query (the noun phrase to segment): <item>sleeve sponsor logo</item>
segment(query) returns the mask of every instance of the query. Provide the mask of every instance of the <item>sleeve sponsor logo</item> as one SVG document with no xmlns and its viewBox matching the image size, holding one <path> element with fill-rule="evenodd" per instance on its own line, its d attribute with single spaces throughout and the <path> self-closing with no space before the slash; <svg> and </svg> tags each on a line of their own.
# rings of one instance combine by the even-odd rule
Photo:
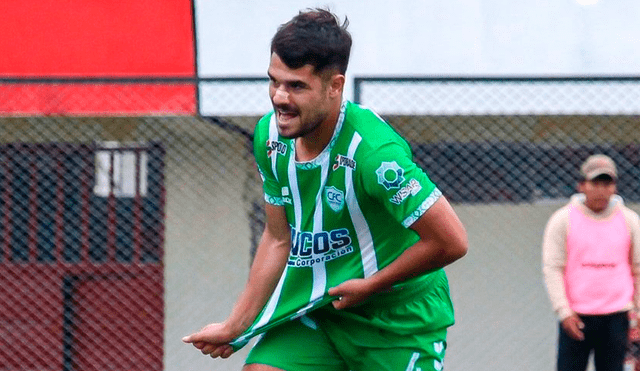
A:
<svg viewBox="0 0 640 371">
<path fill-rule="evenodd" d="M 330 186 L 325 188 L 325 199 L 327 203 L 334 212 L 338 212 L 342 210 L 344 205 L 344 192 L 332 186 Z"/>
<path fill-rule="evenodd" d="M 415 196 L 422 188 L 419 182 L 415 179 L 411 179 L 408 184 L 399 190 L 394 196 L 389 199 L 389 201 L 399 206 L 407 197 L 411 196 Z"/>
<path fill-rule="evenodd" d="M 267 140 L 266 142 L 267 154 L 268 157 L 271 157 L 274 152 L 281 155 L 285 155 L 287 150 L 287 146 L 285 143 L 278 141 L 271 140 Z"/>
<path fill-rule="evenodd" d="M 356 161 L 351 158 L 338 154 L 335 159 L 336 163 L 332 167 L 334 171 L 338 169 L 340 167 L 347 167 L 353 169 L 351 170 L 355 170 L 356 166 Z"/>
<path fill-rule="evenodd" d="M 400 185 L 405 181 L 404 174 L 404 170 L 398 165 L 396 161 L 391 162 L 382 162 L 380 166 L 376 171 L 378 182 L 380 184 L 387 190 L 395 189 L 400 188 Z"/>
</svg>

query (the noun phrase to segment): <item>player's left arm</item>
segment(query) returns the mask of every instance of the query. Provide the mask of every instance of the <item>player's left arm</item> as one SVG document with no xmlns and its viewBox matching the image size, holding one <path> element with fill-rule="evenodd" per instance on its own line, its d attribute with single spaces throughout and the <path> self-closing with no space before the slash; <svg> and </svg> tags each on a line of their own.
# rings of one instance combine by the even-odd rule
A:
<svg viewBox="0 0 640 371">
<path fill-rule="evenodd" d="M 419 241 L 407 249 L 395 260 L 369 278 L 349 280 L 329 290 L 330 295 L 341 298 L 333 303 L 336 310 L 356 305 L 375 293 L 385 291 L 395 284 L 416 276 L 438 269 L 450 264 L 464 256 L 468 249 L 468 242 L 466 230 L 455 212 L 445 197 L 441 196 L 427 211 L 410 226 L 420 237 Z"/>
</svg>

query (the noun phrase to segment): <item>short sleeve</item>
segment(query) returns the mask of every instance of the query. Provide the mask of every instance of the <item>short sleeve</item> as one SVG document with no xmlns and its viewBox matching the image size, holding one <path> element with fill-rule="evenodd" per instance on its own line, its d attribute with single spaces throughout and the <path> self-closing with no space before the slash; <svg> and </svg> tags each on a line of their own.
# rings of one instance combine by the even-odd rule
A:
<svg viewBox="0 0 640 371">
<path fill-rule="evenodd" d="M 271 156 L 273 152 L 271 149 L 269 137 L 269 122 L 268 115 L 258 122 L 256 126 L 253 143 L 253 149 L 257 167 L 263 183 L 264 198 L 267 203 L 279 206 L 284 205 L 284 201 L 281 192 L 281 188 L 274 173 Z"/>
<path fill-rule="evenodd" d="M 366 193 L 383 205 L 393 218 L 408 228 L 425 213 L 440 197 L 441 193 L 422 168 L 414 162 L 410 151 L 402 146 L 392 143 L 368 154 L 360 173 Z"/>
</svg>

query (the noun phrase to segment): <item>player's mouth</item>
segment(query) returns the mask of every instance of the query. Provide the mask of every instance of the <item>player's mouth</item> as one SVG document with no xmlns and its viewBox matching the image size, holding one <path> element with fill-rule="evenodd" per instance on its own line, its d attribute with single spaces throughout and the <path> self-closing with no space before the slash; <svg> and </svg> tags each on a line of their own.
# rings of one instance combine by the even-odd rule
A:
<svg viewBox="0 0 640 371">
<path fill-rule="evenodd" d="M 298 117 L 298 112 L 294 110 L 284 109 L 280 108 L 276 108 L 276 116 L 277 120 L 281 125 L 284 124 L 286 125 L 287 123 L 297 117 Z"/>
</svg>

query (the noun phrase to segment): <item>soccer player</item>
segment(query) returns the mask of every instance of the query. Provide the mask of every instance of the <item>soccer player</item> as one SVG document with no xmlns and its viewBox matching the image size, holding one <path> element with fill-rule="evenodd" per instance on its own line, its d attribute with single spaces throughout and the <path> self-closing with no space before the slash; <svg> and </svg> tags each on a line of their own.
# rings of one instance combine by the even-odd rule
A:
<svg viewBox="0 0 640 371">
<path fill-rule="evenodd" d="M 327 10 L 314 9 L 302 12 L 280 27 L 272 40 L 268 75 L 270 79 L 269 92 L 274 110 L 258 121 L 254 137 L 254 154 L 262 177 L 265 197 L 266 224 L 245 288 L 225 322 L 211 324 L 183 339 L 211 357 L 228 357 L 251 337 L 261 334 L 246 361 L 244 371 L 288 370 L 301 371 L 441 370 L 444 357 L 447 328 L 455 322 L 446 274 L 442 268 L 465 255 L 468 247 L 466 231 L 452 208 L 438 188 L 414 162 L 409 144 L 373 111 L 342 99 L 352 40 L 346 24 Z"/>
</svg>

